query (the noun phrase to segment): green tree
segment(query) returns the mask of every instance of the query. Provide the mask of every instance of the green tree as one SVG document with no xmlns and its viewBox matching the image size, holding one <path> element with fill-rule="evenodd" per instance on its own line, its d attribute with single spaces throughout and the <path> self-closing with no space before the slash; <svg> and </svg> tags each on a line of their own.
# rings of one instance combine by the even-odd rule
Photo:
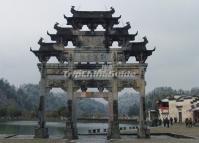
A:
<svg viewBox="0 0 199 143">
<path fill-rule="evenodd" d="M 64 107 L 60 107 L 57 111 L 54 111 L 58 113 L 58 116 L 62 116 L 65 117 L 67 113 L 67 111 L 66 107 L 62 106 Z"/>
<path fill-rule="evenodd" d="M 7 109 L 5 108 L 1 108 L 0 111 L 0 117 L 4 117 L 7 116 Z"/>
<path fill-rule="evenodd" d="M 175 96 L 173 95 L 177 94 L 175 89 L 174 91 L 171 87 L 158 87 L 156 88 L 150 92 L 146 95 L 146 102 L 147 108 L 151 108 L 154 109 L 156 105 L 156 101 L 163 99 L 169 96 Z"/>
</svg>

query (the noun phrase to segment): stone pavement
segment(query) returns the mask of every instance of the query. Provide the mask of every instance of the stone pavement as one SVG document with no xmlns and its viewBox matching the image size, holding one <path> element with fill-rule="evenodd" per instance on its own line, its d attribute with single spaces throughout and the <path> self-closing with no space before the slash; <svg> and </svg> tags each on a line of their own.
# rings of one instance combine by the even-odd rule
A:
<svg viewBox="0 0 199 143">
<path fill-rule="evenodd" d="M 108 141 L 106 140 L 106 136 L 100 135 L 95 135 L 97 136 L 92 135 L 88 136 L 90 135 L 79 136 L 79 138 L 78 140 L 70 141 L 62 139 L 33 139 L 32 140 L 33 136 L 24 136 L 22 135 L 14 136 L 8 139 L 2 139 L 7 135 L 0 135 L 0 143 L 199 143 L 199 127 L 186 128 L 183 124 L 178 124 L 169 128 L 159 127 L 155 128 L 151 128 L 151 132 L 154 134 L 161 133 L 171 133 L 176 134 L 193 137 L 194 139 L 175 138 L 168 136 L 165 135 L 157 136 L 152 135 L 150 139 L 137 139 L 135 135 L 123 135 L 121 136 L 122 138 L 118 140 L 112 140 Z M 128 130 L 126 131 L 121 131 L 124 133 L 135 133 L 135 130 Z"/>
<path fill-rule="evenodd" d="M 199 139 L 199 127 L 194 127 L 188 128 L 190 127 L 185 127 L 185 125 L 183 124 L 178 124 L 174 125 L 169 127 L 171 128 L 158 127 L 160 128 L 151 128 L 151 132 L 154 133 L 173 133 L 177 134 L 182 135 L 193 137 Z"/>
<path fill-rule="evenodd" d="M 158 138 L 144 139 L 128 138 L 130 137 L 126 138 L 123 138 L 119 140 L 114 140 L 108 141 L 104 139 L 100 139 L 90 138 L 82 139 L 74 141 L 69 141 L 61 139 L 8 139 L 0 140 L 0 143 L 198 143 L 199 141 L 199 140 L 189 139 L 184 139 L 166 138 L 162 139 Z"/>
</svg>

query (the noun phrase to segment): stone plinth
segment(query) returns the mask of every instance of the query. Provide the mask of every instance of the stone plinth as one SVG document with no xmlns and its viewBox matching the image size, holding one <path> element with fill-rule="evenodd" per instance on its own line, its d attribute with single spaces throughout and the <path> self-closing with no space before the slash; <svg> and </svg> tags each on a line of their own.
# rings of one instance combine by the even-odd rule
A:
<svg viewBox="0 0 199 143">
<path fill-rule="evenodd" d="M 49 128 L 36 128 L 35 130 L 35 134 L 34 138 L 49 138 L 48 129 Z"/>
<path fill-rule="evenodd" d="M 75 128 L 73 123 L 69 121 L 66 121 L 66 125 L 65 134 L 64 138 L 67 139 L 71 140 L 74 139 L 78 139 L 78 137 L 77 128 Z"/>
<path fill-rule="evenodd" d="M 119 125 L 119 121 L 114 121 L 112 122 L 108 124 L 110 124 L 109 127 L 107 138 L 108 139 L 120 139 L 120 134 Z"/>
<path fill-rule="evenodd" d="M 144 128 L 140 128 L 139 126 L 137 133 L 137 137 L 140 138 L 150 138 L 150 129 L 146 128 L 148 127 Z"/>
</svg>

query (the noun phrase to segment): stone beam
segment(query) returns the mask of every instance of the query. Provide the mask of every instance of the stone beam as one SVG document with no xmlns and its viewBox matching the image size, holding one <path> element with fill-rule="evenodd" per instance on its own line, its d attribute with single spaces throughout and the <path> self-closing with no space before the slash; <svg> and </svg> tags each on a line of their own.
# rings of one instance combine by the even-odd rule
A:
<svg viewBox="0 0 199 143">
<path fill-rule="evenodd" d="M 84 69 L 78 68 L 78 65 L 74 66 L 72 72 L 67 64 L 60 65 L 58 64 L 47 64 L 46 69 L 46 76 L 48 76 L 48 79 L 52 80 L 53 79 L 62 80 L 66 80 L 70 78 L 71 78 L 74 80 L 92 80 L 90 79 L 96 80 L 113 79 L 111 78 L 116 77 L 120 80 L 128 80 L 137 79 L 141 78 L 140 69 L 140 67 L 136 64 L 128 64 L 122 65 L 124 64 L 118 65 L 116 66 L 114 70 L 113 69 L 111 65 L 97 65 L 91 69 Z M 143 66 L 147 66 L 145 63 Z M 39 64 L 39 68 L 41 68 L 40 66 Z M 87 65 L 90 66 L 90 65 L 91 64 Z"/>
<path fill-rule="evenodd" d="M 108 92 L 77 92 L 76 91 L 75 96 L 80 99 L 87 98 L 103 98 L 108 99 L 109 96 L 112 96 L 112 94 Z"/>
</svg>

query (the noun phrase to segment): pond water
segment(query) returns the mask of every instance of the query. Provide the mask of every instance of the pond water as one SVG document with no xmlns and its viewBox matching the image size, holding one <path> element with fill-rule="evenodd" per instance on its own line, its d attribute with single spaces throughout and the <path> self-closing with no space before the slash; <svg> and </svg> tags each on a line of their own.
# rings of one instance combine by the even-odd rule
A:
<svg viewBox="0 0 199 143">
<path fill-rule="evenodd" d="M 26 135 L 33 135 L 35 127 L 37 127 L 37 121 L 9 121 L 7 122 L 0 122 L 0 134 L 9 134 Z M 77 125 L 79 134 L 84 134 L 93 133 L 95 130 L 95 133 L 99 134 L 106 133 L 108 126 L 108 124 L 104 123 L 78 123 Z M 46 124 L 49 130 L 49 134 L 50 136 L 63 137 L 64 135 L 65 123 L 63 122 L 47 122 L 47 124 Z M 132 125 L 124 124 L 120 124 L 120 128 L 125 129 L 133 128 L 136 126 Z"/>
</svg>

